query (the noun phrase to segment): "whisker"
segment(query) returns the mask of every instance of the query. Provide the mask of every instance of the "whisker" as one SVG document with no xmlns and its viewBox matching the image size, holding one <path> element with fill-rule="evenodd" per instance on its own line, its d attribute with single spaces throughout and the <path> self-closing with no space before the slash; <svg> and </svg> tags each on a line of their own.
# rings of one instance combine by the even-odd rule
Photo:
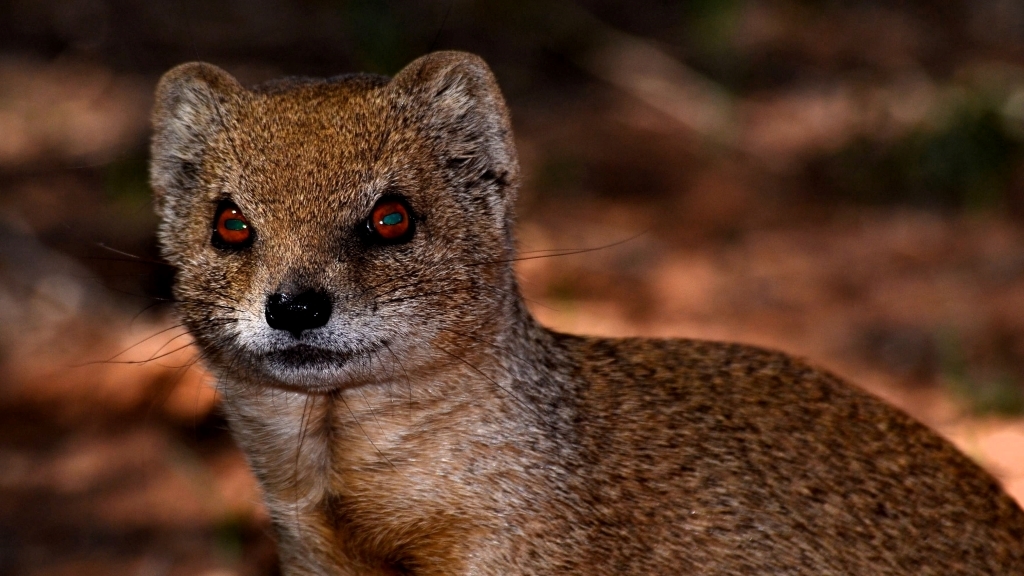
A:
<svg viewBox="0 0 1024 576">
<path fill-rule="evenodd" d="M 575 255 L 608 249 L 624 244 L 650 233 L 651 229 L 646 229 L 630 237 L 600 246 L 576 249 L 544 249 L 518 253 L 516 257 L 494 260 L 470 262 L 460 265 L 464 267 L 470 267 L 505 264 L 530 260 Z M 360 292 L 360 296 L 396 280 L 398 278 L 388 278 L 364 289 Z M 412 288 L 423 282 L 432 280 L 417 280 L 388 290 L 378 295 L 379 297 L 406 287 Z"/>
<path fill-rule="evenodd" d="M 387 343 L 383 343 L 384 348 L 388 350 L 388 351 L 399 365 L 405 376 L 409 396 L 408 401 L 410 406 L 413 404 L 413 388 L 411 379 L 405 367 L 400 358 Z"/>
<path fill-rule="evenodd" d="M 392 406 L 392 415 L 395 405 L 393 381 L 395 374 L 395 370 L 392 368 L 386 380 L 386 386 L 387 384 L 389 404 Z M 376 357 L 377 364 L 383 368 L 385 364 L 380 354 L 379 349 L 375 349 L 370 352 L 375 359 Z M 371 360 L 371 366 L 372 364 L 372 358 Z"/>
<path fill-rule="evenodd" d="M 453 353 L 440 345 L 434 344 L 438 349 L 459 361 L 478 373 L 504 392 L 511 398 L 516 401 L 522 406 L 540 418 L 542 416 L 531 406 L 500 384 L 477 367 L 463 358 Z"/>
<path fill-rule="evenodd" d="M 145 306 L 141 309 L 136 314 L 132 316 L 129 325 L 133 325 L 135 321 L 145 313 L 150 310 L 154 308 L 163 304 L 162 302 L 154 302 Z M 179 326 L 183 326 L 185 324 L 179 324 Z"/>
<path fill-rule="evenodd" d="M 470 285 L 460 289 L 448 287 L 447 292 L 439 291 L 421 293 L 401 298 L 382 301 L 378 299 L 400 290 L 416 288 L 433 283 L 441 283 L 435 279 L 423 279 L 394 287 L 375 295 L 378 305 L 411 300 L 421 296 L 445 295 L 457 293 L 461 291 L 468 292 L 474 287 L 479 287 L 506 294 L 523 300 L 541 308 L 556 311 L 556 309 L 535 299 L 526 297 L 514 289 L 503 288 L 484 282 L 474 282 L 470 281 Z M 374 288 L 387 283 L 383 282 L 376 286 L 361 290 L 360 296 Z"/>
<path fill-rule="evenodd" d="M 132 261 L 157 265 L 168 267 L 173 267 L 173 265 L 163 261 L 146 258 L 121 250 L 112 247 L 102 242 L 97 242 L 96 245 L 103 249 L 128 258 Z"/>
<path fill-rule="evenodd" d="M 575 255 L 608 249 L 624 244 L 650 233 L 651 229 L 647 229 L 624 239 L 607 244 L 595 247 L 579 249 L 573 249 L 557 250 L 559 249 L 534 251 L 534 255 L 526 256 L 520 256 L 507 259 L 484 261 L 480 261 L 466 264 L 469 266 L 492 265 L 511 263 L 530 260 Z M 551 253 L 538 254 L 536 252 L 549 252 Z"/>
<path fill-rule="evenodd" d="M 130 361 L 114 362 L 119 363 L 140 365 L 174 355 L 174 354 L 194 345 L 194 342 L 190 342 L 183 345 L 158 355 L 155 355 L 145 360 L 139 361 Z"/>
<path fill-rule="evenodd" d="M 503 354 L 507 354 L 520 360 L 524 361 L 528 361 L 528 359 L 518 355 L 511 351 L 496 344 L 477 337 L 448 328 L 442 327 L 438 327 L 440 330 L 451 333 L 464 338 L 470 339 L 480 344 L 486 345 Z"/>
<path fill-rule="evenodd" d="M 189 361 L 180 367 L 176 368 L 174 380 L 168 385 L 162 387 L 163 392 L 159 394 L 151 401 L 147 411 L 147 418 L 151 417 L 154 410 L 158 407 L 164 405 L 183 380 L 185 376 L 201 359 L 205 357 L 206 353 L 201 351 Z M 197 391 L 196 402 L 196 408 L 195 413 L 198 413 L 198 393 Z"/>
<path fill-rule="evenodd" d="M 293 505 L 294 520 L 297 526 L 299 522 L 298 510 L 300 497 L 299 474 L 301 458 L 301 452 L 308 428 L 309 424 L 307 418 L 311 419 L 316 400 L 315 396 L 307 394 L 304 401 L 302 412 L 300 418 L 299 434 L 295 456 L 295 461 L 293 469 L 293 490 L 294 498 Z M 307 409 L 310 411 L 307 417 Z"/>
<path fill-rule="evenodd" d="M 450 287 L 440 290 L 422 292 L 380 301 L 377 302 L 378 305 L 397 303 L 414 300 L 431 296 L 444 296 L 462 293 L 468 293 L 472 292 L 474 288 L 481 288 L 504 294 L 511 296 L 519 296 L 518 293 L 512 290 L 503 289 L 489 284 L 480 282 L 461 287 Z M 539 306 L 545 306 L 542 304 L 538 303 Z"/>
<path fill-rule="evenodd" d="M 184 300 L 180 299 L 164 299 L 165 301 L 180 304 L 190 304 L 202 306 L 207 306 L 215 308 L 220 308 L 237 312 L 244 313 L 244 310 L 218 302 L 205 300 L 191 299 Z"/>
<path fill-rule="evenodd" d="M 372 417 L 383 435 L 385 433 L 383 428 L 376 416 L 376 415 L 373 409 L 361 388 L 357 388 L 358 391 L 363 400 L 371 414 Z"/>
<path fill-rule="evenodd" d="M 194 345 L 194 341 L 165 352 L 160 352 L 170 343 L 182 337 L 190 334 L 190 332 L 186 331 L 176 335 L 162 345 L 147 358 L 140 360 L 116 360 L 116 358 L 142 343 L 141 342 L 121 352 L 107 360 L 94 361 L 73 365 L 70 367 L 79 368 L 93 365 L 106 364 L 135 365 L 142 365 L 171 356 L 180 351 Z M 233 319 L 222 319 L 220 323 L 214 325 L 224 325 L 236 321 Z M 180 326 L 180 325 L 160 331 L 163 333 Z M 147 340 L 160 334 L 159 333 L 146 339 Z"/>
<path fill-rule="evenodd" d="M 382 458 L 397 472 L 402 473 L 391 461 L 376 445 L 372 440 L 363 427 L 345 399 L 341 393 L 334 395 L 341 400 L 352 417 L 357 426 L 371 445 Z"/>
<path fill-rule="evenodd" d="M 76 366 L 74 367 L 79 367 L 94 364 L 105 363 L 110 362 L 123 355 L 135 348 L 163 334 L 175 329 L 185 327 L 184 323 L 179 323 L 163 329 L 126 348 L 104 361 L 96 361 Z"/>
</svg>

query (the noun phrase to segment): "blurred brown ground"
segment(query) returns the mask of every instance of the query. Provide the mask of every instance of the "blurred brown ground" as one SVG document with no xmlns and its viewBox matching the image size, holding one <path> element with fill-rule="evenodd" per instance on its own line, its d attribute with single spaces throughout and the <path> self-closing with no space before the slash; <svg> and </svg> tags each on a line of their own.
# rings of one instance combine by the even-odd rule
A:
<svg viewBox="0 0 1024 576">
<path fill-rule="evenodd" d="M 170 273 L 157 259 L 145 169 L 148 107 L 154 82 L 171 65 L 194 58 L 213 61 L 250 83 L 284 74 L 328 75 L 359 70 L 392 73 L 416 55 L 434 49 L 470 49 L 491 61 L 512 106 L 526 179 L 520 203 L 521 280 L 532 309 L 546 324 L 565 331 L 611 335 L 678 336 L 738 340 L 786 350 L 835 371 L 936 428 L 997 476 L 1020 502 L 1024 496 L 1024 7 L 1011 0 L 941 3 L 714 0 L 687 2 L 350 2 L 70 0 L 35 2 L 0 1 L 0 574 L 222 575 L 275 573 L 275 550 L 256 487 L 218 412 L 215 392 L 168 309 Z"/>
</svg>

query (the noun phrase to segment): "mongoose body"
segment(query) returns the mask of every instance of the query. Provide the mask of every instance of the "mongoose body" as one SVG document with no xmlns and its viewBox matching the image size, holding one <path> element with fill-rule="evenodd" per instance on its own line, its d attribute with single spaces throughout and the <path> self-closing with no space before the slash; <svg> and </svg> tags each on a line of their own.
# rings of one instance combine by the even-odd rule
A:
<svg viewBox="0 0 1024 576">
<path fill-rule="evenodd" d="M 521 302 L 514 275 L 513 206 L 520 175 L 507 111 L 492 74 L 478 57 L 438 52 L 413 62 L 392 79 L 360 74 L 325 80 L 289 79 L 247 89 L 211 64 L 185 64 L 166 74 L 157 90 L 151 170 L 164 254 L 177 270 L 177 307 L 223 391 L 226 415 L 262 487 L 278 534 L 283 572 L 288 575 L 409 574 L 1024 574 L 1024 514 L 988 475 L 925 427 L 830 375 L 783 354 L 740 345 L 685 340 L 601 339 L 556 334 L 535 323 Z"/>
</svg>

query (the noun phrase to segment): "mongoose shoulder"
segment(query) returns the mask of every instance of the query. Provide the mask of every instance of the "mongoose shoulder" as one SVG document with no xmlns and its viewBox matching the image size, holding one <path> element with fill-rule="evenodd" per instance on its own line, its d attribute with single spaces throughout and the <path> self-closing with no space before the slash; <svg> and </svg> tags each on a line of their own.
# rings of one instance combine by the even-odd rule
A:
<svg viewBox="0 0 1024 576">
<path fill-rule="evenodd" d="M 283 571 L 289 575 L 394 574 L 1024 574 L 1024 514 L 983 471 L 922 425 L 830 375 L 783 354 L 746 346 L 686 340 L 600 339 L 557 334 L 535 323 L 523 305 L 514 276 L 513 210 L 520 172 L 506 106 L 489 68 L 476 56 L 444 51 L 415 60 L 392 79 L 369 75 L 283 80 L 247 89 L 217 67 L 193 62 L 167 72 L 157 89 L 151 169 L 164 256 L 177 268 L 176 305 L 222 391 L 229 421 L 261 484 L 279 538 Z"/>
</svg>

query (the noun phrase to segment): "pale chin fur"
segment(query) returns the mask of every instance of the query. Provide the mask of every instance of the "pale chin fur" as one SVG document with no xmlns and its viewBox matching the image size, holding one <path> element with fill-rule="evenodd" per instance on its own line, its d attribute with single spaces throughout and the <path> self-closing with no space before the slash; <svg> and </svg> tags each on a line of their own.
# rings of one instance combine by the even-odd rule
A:
<svg viewBox="0 0 1024 576">
<path fill-rule="evenodd" d="M 303 332 L 298 339 L 286 332 L 269 327 L 261 315 L 245 314 L 238 322 L 230 337 L 234 342 L 234 356 L 259 376 L 258 380 L 263 385 L 307 392 L 325 393 L 372 384 L 377 380 L 389 379 L 394 376 L 389 359 L 396 355 L 400 358 L 411 353 L 412 343 L 424 337 L 422 333 L 415 335 L 390 332 L 380 318 L 368 315 L 354 318 L 339 318 L 337 313 L 325 326 Z"/>
</svg>

